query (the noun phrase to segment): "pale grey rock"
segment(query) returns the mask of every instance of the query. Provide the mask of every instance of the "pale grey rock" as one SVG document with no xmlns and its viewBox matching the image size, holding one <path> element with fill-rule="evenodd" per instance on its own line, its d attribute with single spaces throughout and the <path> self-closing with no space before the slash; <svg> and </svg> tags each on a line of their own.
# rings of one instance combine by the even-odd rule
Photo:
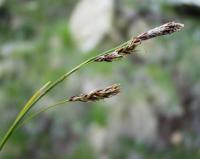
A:
<svg viewBox="0 0 200 159">
<path fill-rule="evenodd" d="M 109 31 L 111 28 L 114 11 L 114 0 L 81 0 L 77 5 L 72 14 L 70 21 L 70 26 L 71 32 L 77 45 L 80 49 L 82 51 L 88 51 L 94 48 L 103 38 Z"/>
</svg>

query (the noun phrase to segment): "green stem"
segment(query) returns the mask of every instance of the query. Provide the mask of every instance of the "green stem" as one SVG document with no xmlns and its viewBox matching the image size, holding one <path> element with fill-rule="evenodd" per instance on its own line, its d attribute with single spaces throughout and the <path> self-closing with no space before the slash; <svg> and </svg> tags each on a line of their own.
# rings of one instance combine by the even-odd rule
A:
<svg viewBox="0 0 200 159">
<path fill-rule="evenodd" d="M 119 48 L 126 45 L 130 42 L 130 40 L 126 42 L 119 46 L 104 52 L 101 54 L 95 56 L 91 58 L 90 58 L 82 63 L 75 67 L 71 70 L 65 74 L 63 75 L 52 83 L 51 84 L 41 96 L 37 101 L 41 98 L 56 86 L 63 81 L 72 74 L 83 67 L 84 66 L 90 63 L 94 62 L 94 61 L 97 57 L 111 52 L 114 51 Z"/>
<path fill-rule="evenodd" d="M 55 104 L 49 106 L 41 109 L 38 111 L 32 114 L 21 123 L 17 128 L 19 128 L 23 126 L 27 123 L 32 119 L 39 115 L 40 114 L 50 109 L 54 108 L 58 106 L 60 106 L 68 102 L 71 102 L 67 99 L 65 100 L 60 101 Z"/>
<path fill-rule="evenodd" d="M 47 83 L 32 96 L 25 105 L 17 116 L 15 120 L 6 133 L 0 145 L 0 151 L 1 151 L 9 137 L 11 136 L 13 132 L 16 128 L 17 126 L 25 115 L 26 113 L 27 112 L 28 112 L 33 104 L 36 103 L 37 99 L 41 96 L 42 92 L 49 86 L 51 82 L 49 82 Z"/>
<path fill-rule="evenodd" d="M 49 82 L 43 86 L 40 90 L 35 93 L 28 101 L 17 116 L 15 120 L 8 130 L 3 138 L 3 139 L 0 145 L 0 151 L 2 150 L 4 146 L 7 141 L 19 124 L 23 118 L 34 105 L 45 95 L 51 90 L 55 87 L 60 83 L 63 81 L 69 76 L 84 66 L 90 63 L 94 62 L 95 58 L 101 55 L 103 55 L 111 52 L 116 50 L 117 49 L 126 45 L 131 41 L 129 40 L 121 45 L 100 54 L 91 58 L 87 60 L 75 67 L 71 70 L 65 74 L 60 77 L 54 82 L 53 83 Z"/>
</svg>

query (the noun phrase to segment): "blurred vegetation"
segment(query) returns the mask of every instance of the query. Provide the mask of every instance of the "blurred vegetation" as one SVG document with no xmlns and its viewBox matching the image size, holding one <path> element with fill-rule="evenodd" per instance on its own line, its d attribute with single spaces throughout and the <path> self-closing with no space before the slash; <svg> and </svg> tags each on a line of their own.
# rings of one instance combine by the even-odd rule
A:
<svg viewBox="0 0 200 159">
<path fill-rule="evenodd" d="M 111 48 L 137 34 L 143 32 L 142 28 L 148 29 L 170 20 L 180 21 L 185 24 L 185 30 L 172 36 L 162 37 L 145 43 L 135 55 L 121 61 L 113 63 L 96 64 L 78 72 L 44 98 L 33 110 L 50 104 L 59 99 L 77 94 L 94 85 L 97 87 L 114 81 L 122 84 L 122 94 L 107 102 L 85 104 L 77 103 L 58 108 L 44 114 L 22 128 L 17 130 L 4 149 L 0 154 L 0 158 L 5 159 L 17 158 L 22 159 L 52 159 L 56 158 L 63 159 L 102 158 L 106 155 L 110 158 L 145 159 L 170 158 L 183 159 L 196 159 L 200 157 L 200 132 L 199 128 L 200 116 L 200 65 L 199 61 L 200 39 L 200 24 L 198 11 L 193 14 L 191 10 L 184 10 L 184 14 L 179 10 L 182 6 L 155 1 L 150 2 L 137 0 L 133 2 L 129 0 L 119 1 L 120 5 L 116 5 L 120 11 L 116 15 L 114 22 L 118 33 L 123 35 L 119 41 L 115 40 L 109 35 L 94 49 L 87 53 L 81 53 L 74 42 L 69 26 L 69 19 L 74 8 L 78 2 L 77 0 L 43 0 L 39 1 L 29 0 L 1 0 L 0 5 L 0 100 L 0 140 L 26 100 L 42 85 L 48 81 L 56 78 L 87 58 L 104 50 Z M 127 118 L 133 106 L 143 107 L 142 103 L 149 108 L 155 117 L 157 125 L 156 139 L 149 143 L 138 141 L 136 137 L 119 132 L 112 128 L 112 122 L 123 130 L 123 122 L 115 121 L 115 117 L 120 120 Z M 92 139 L 98 133 L 98 129 L 106 131 L 107 135 L 105 144 L 100 153 L 92 143 Z M 130 21 L 127 11 L 134 12 L 137 18 L 132 19 L 132 23 L 123 27 L 118 22 L 122 16 L 125 21 Z M 171 136 L 176 132 L 180 132 L 182 136 L 180 144 L 171 144 Z M 119 133 L 115 140 L 109 139 Z M 99 127 L 91 133 L 93 126 Z M 134 33 L 129 34 L 134 29 Z M 199 6 L 195 9 L 200 10 Z"/>
</svg>

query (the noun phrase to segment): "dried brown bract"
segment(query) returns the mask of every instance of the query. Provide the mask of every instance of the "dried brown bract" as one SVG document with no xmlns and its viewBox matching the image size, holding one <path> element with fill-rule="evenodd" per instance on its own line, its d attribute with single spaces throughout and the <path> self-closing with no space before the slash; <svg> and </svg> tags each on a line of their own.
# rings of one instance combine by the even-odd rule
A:
<svg viewBox="0 0 200 159">
<path fill-rule="evenodd" d="M 88 94 L 82 94 L 79 96 L 74 96 L 69 99 L 69 101 L 73 101 L 74 103 L 74 101 L 89 102 L 94 102 L 102 99 L 109 98 L 113 96 L 118 94 L 120 91 L 120 89 L 119 84 L 114 84 L 104 89 L 101 89 L 93 91 Z"/>
<path fill-rule="evenodd" d="M 141 41 L 139 42 L 146 40 L 156 37 L 164 35 L 171 34 L 175 32 L 180 31 L 184 26 L 184 24 L 178 23 L 171 21 L 173 22 L 169 22 L 160 26 L 150 30 L 146 32 L 141 34 L 135 38 L 134 37 L 134 42 L 138 42 Z"/>
</svg>

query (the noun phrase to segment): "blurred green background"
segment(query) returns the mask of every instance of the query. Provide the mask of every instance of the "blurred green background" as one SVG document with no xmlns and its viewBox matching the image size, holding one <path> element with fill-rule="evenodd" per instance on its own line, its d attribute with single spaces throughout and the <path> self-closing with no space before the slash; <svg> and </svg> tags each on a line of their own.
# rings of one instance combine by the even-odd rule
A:
<svg viewBox="0 0 200 159">
<path fill-rule="evenodd" d="M 0 159 L 97 159 L 192 159 L 200 159 L 200 153 L 200 50 L 200 0 L 189 1 L 175 0 L 160 1 L 156 0 L 52 0 L 0 0 L 0 139 L 1 139 L 23 105 L 34 92 L 46 82 L 55 79 L 86 59 L 114 47 L 147 30 L 172 20 L 186 24 L 182 31 L 172 35 L 153 39 L 143 43 L 138 49 L 137 53 L 122 60 L 110 63 L 97 63 L 89 65 L 72 76 L 42 99 L 31 111 L 35 111 L 53 103 L 60 99 L 107 86 L 113 83 L 120 83 L 122 88 L 121 93 L 113 98 L 95 103 L 75 103 L 62 106 L 41 115 L 15 132 L 0 154 Z"/>
</svg>

